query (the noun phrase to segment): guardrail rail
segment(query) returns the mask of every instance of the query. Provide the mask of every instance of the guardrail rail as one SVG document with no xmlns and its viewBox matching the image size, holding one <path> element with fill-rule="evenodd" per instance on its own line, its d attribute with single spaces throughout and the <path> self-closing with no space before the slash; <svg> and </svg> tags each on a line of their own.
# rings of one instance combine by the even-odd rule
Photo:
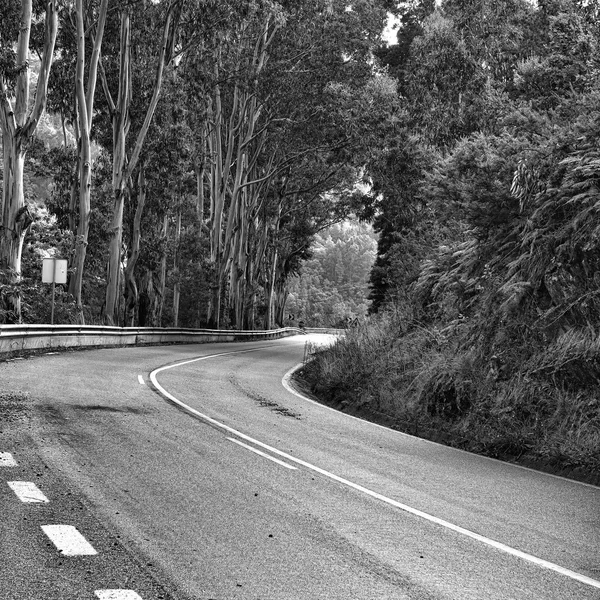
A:
<svg viewBox="0 0 600 600">
<path fill-rule="evenodd" d="M 263 331 L 194 329 L 178 328 L 159 328 L 68 325 L 0 325 L 0 359 L 17 355 L 57 349 L 89 347 L 114 347 L 144 345 L 246 341 L 276 339 L 304 333 L 300 329 L 292 327 Z"/>
</svg>

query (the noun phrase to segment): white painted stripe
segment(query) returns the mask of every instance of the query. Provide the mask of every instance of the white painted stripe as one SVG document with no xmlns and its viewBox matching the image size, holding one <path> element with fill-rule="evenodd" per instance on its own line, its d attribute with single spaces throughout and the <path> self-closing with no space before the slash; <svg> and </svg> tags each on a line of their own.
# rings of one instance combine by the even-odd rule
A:
<svg viewBox="0 0 600 600">
<path fill-rule="evenodd" d="M 10 452 L 0 452 L 0 467 L 13 467 L 17 466 L 17 463 Z"/>
<path fill-rule="evenodd" d="M 41 527 L 44 532 L 61 553 L 68 556 L 85 555 L 97 555 L 96 551 L 78 530 L 74 526 L 66 525 L 42 525 Z"/>
<path fill-rule="evenodd" d="M 47 497 L 43 493 L 33 482 L 21 481 L 10 481 L 6 483 L 15 493 L 20 500 L 25 503 L 48 503 L 49 501 Z"/>
<path fill-rule="evenodd" d="M 96 596 L 99 600 L 143 600 L 136 592 L 132 590 L 116 589 L 104 589 L 102 590 L 97 590 L 94 592 Z"/>
<path fill-rule="evenodd" d="M 589 577 L 506 545 L 404 504 L 357 484 L 295 457 L 253 438 L 194 409 L 178 399 L 164 389 L 157 381 L 157 374 L 163 371 L 188 364 L 221 356 L 250 352 L 264 349 L 259 348 L 252 350 L 236 351 L 200 357 L 161 367 L 150 373 L 150 378 L 154 386 L 163 396 L 189 413 L 235 436 L 260 447 L 270 452 L 324 476 L 379 500 L 385 503 L 470 538 L 541 567 L 558 573 L 584 584 L 600 589 L 600 581 Z"/>
<path fill-rule="evenodd" d="M 276 463 L 289 469 L 293 470 L 297 470 L 297 468 L 282 461 L 246 444 L 240 441 L 233 438 L 228 437 L 227 439 L 255 453 Z"/>
<path fill-rule="evenodd" d="M 142 375 L 138 375 L 138 380 L 140 384 L 144 385 L 145 383 Z"/>
<path fill-rule="evenodd" d="M 295 372 L 304 366 L 304 363 L 299 363 L 288 371 L 284 376 L 282 380 L 282 384 L 285 389 L 297 397 L 307 402 L 318 406 L 324 409 L 334 412 L 347 418 L 356 420 L 373 427 L 383 429 L 390 433 L 401 436 L 417 439 L 423 443 L 441 446 L 454 452 L 470 454 L 474 454 L 463 449 L 446 446 L 434 441 L 412 435 L 408 433 L 392 429 L 383 425 L 352 415 L 345 413 L 305 396 L 293 388 L 289 381 Z M 538 470 L 514 463 L 508 463 L 499 459 L 483 455 L 478 455 L 480 459 L 494 462 L 533 473 L 541 477 L 545 477 L 557 479 L 570 484 L 600 489 L 600 486 L 585 482 Z"/>
</svg>

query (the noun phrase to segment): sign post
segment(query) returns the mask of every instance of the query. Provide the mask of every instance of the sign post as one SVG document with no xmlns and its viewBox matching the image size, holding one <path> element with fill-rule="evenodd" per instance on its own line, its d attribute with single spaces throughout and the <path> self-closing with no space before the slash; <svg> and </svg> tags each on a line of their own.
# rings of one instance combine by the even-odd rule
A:
<svg viewBox="0 0 600 600">
<path fill-rule="evenodd" d="M 54 257 L 43 259 L 42 274 L 42 283 L 52 283 L 52 296 L 51 319 L 51 324 L 54 325 L 55 286 L 57 284 L 66 284 L 67 280 L 67 271 L 68 261 L 65 259 L 58 259 Z"/>
</svg>

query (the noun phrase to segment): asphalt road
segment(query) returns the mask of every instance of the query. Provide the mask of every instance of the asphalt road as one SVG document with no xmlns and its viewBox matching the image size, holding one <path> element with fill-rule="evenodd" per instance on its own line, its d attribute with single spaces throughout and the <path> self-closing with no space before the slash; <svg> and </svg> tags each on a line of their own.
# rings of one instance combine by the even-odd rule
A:
<svg viewBox="0 0 600 600">
<path fill-rule="evenodd" d="M 0 507 L 4 516 L 0 531 L 0 596 L 1 600 L 105 598 L 109 600 L 192 599 L 298 599 L 575 600 L 600 599 L 600 489 L 454 450 L 349 417 L 291 393 L 281 382 L 285 374 L 303 358 L 304 336 L 272 342 L 75 351 L 0 364 L 0 391 L 25 393 L 28 397 L 3 419 L 0 435 Z M 58 522 L 76 527 L 98 552 L 92 556 L 64 556 L 40 527 Z M 48 503 L 22 503 L 6 482 L 17 480 L 33 482 L 49 499 Z M 2 464 L 3 452 L 13 455 L 16 466 Z"/>
</svg>

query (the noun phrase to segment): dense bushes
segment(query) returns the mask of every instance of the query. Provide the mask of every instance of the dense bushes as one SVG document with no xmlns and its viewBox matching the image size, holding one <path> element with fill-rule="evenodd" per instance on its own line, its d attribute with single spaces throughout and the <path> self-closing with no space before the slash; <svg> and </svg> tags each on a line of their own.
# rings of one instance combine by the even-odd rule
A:
<svg viewBox="0 0 600 600">
<path fill-rule="evenodd" d="M 571 472 L 592 480 L 598 480 L 600 473 L 600 401 L 597 390 L 600 373 L 600 343 L 593 333 L 569 331 L 547 346 L 533 347 L 528 360 L 509 369 L 495 356 L 485 360 L 476 347 L 466 347 L 463 326 L 454 326 L 451 331 L 424 327 L 405 321 L 399 312 L 389 311 L 372 319 L 367 325 L 351 329 L 330 349 L 316 351 L 301 376 L 318 397 L 337 407 L 390 425 L 403 431 L 494 457 L 531 463 L 558 471 Z"/>
</svg>

